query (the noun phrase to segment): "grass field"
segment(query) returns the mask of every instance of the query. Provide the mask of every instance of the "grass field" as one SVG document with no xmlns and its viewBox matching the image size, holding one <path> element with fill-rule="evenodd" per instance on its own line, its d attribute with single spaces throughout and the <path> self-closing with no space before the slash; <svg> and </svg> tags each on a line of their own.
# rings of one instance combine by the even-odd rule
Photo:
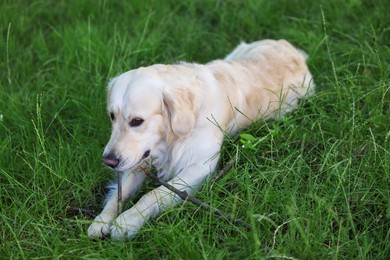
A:
<svg viewBox="0 0 390 260">
<path fill-rule="evenodd" d="M 36 1 L 2 0 L 0 7 L 0 258 L 47 258 L 236 259 L 281 258 L 294 259 L 388 259 L 390 255 L 390 92 L 390 34 L 389 1 L 300 1 L 296 0 L 276 1 L 173 1 Z M 105 185 L 114 174 L 101 164 L 102 150 L 109 137 L 110 125 L 105 109 L 105 84 L 109 78 L 127 70 L 156 63 L 173 63 L 184 60 L 202 63 L 223 57 L 242 40 L 253 41 L 264 38 L 285 38 L 310 54 L 309 65 L 317 85 L 316 95 L 302 103 L 298 109 L 282 121 L 254 123 L 245 133 L 254 137 L 256 146 L 242 145 L 249 140 L 238 136 L 227 139 L 221 154 L 221 167 L 235 157 L 234 167 L 219 180 L 207 182 L 196 196 L 204 201 L 252 224 L 252 232 L 226 222 L 188 203 L 166 211 L 147 224 L 133 241 L 113 242 L 108 239 L 92 241 L 86 235 L 93 216 L 66 211 L 69 205 L 98 212 L 102 206 Z M 155 187 L 148 183 L 139 194 Z"/>
</svg>

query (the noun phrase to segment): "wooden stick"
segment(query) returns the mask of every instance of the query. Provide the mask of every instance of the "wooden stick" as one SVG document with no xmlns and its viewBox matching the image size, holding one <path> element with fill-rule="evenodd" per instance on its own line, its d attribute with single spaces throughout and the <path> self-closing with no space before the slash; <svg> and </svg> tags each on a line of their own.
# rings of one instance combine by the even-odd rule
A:
<svg viewBox="0 0 390 260">
<path fill-rule="evenodd" d="M 202 207 L 204 209 L 209 211 L 214 212 L 214 214 L 236 224 L 246 227 L 247 229 L 251 229 L 251 225 L 240 219 L 235 219 L 234 217 L 227 213 L 216 208 L 214 208 L 207 204 L 190 195 L 185 191 L 182 191 L 177 189 L 171 185 L 164 181 L 159 179 L 158 177 L 152 174 L 144 168 L 141 166 L 140 168 L 145 174 L 146 175 L 151 178 L 155 181 L 167 188 L 171 191 L 178 195 L 182 200 L 187 200 L 198 206 Z"/>
<path fill-rule="evenodd" d="M 68 206 L 67 206 L 66 210 L 70 212 L 77 212 L 89 215 L 94 215 L 95 213 L 95 211 L 93 210 L 83 209 L 78 207 Z"/>
<path fill-rule="evenodd" d="M 219 173 L 213 176 L 215 180 L 219 180 L 220 179 L 225 175 L 233 168 L 234 162 L 236 162 L 236 156 L 234 156 L 234 158 L 225 164 L 225 165 L 219 172 Z"/>
<path fill-rule="evenodd" d="M 122 190 L 122 172 L 118 172 L 117 174 L 118 180 L 118 199 L 117 197 L 118 201 L 118 215 L 122 213 L 123 211 L 123 203 L 124 205 Z"/>
</svg>

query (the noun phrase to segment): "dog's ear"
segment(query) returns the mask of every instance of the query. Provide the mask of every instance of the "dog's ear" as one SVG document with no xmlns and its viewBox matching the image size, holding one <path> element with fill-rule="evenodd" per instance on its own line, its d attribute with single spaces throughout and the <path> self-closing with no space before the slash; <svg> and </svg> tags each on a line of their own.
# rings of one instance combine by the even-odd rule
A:
<svg viewBox="0 0 390 260">
<path fill-rule="evenodd" d="M 113 78 L 109 79 L 108 83 L 107 84 L 107 92 L 110 94 L 115 83 L 118 77 Z"/>
<path fill-rule="evenodd" d="M 164 90 L 163 95 L 163 100 L 166 111 L 167 109 L 168 116 L 170 123 L 171 128 L 173 132 L 176 136 L 184 136 L 190 133 L 193 128 L 195 124 L 196 97 L 189 89 L 174 88 Z"/>
</svg>

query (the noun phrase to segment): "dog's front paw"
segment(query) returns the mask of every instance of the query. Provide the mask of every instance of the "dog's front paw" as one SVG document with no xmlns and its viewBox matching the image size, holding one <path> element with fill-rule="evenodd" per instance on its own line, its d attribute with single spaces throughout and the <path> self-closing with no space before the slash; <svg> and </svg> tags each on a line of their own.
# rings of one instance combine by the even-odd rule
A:
<svg viewBox="0 0 390 260">
<path fill-rule="evenodd" d="M 126 216 L 126 214 L 121 214 L 112 224 L 110 228 L 111 238 L 116 240 L 133 239 L 136 234 L 141 228 L 144 222 L 142 217 L 138 215 L 137 216 L 131 215 Z"/>
<path fill-rule="evenodd" d="M 110 233 L 110 228 L 112 224 L 113 218 L 111 215 L 107 214 L 100 214 L 95 218 L 93 222 L 88 229 L 88 236 L 91 238 L 102 238 L 108 234 Z"/>
</svg>

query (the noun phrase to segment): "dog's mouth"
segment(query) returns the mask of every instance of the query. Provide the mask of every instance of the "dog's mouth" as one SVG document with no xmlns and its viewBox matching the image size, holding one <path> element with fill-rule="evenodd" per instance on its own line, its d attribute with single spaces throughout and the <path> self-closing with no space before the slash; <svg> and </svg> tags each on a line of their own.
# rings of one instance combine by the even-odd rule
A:
<svg viewBox="0 0 390 260">
<path fill-rule="evenodd" d="M 136 168 L 141 165 L 144 161 L 146 159 L 150 156 L 150 150 L 147 150 L 143 155 L 136 165 L 130 168 L 132 168 L 132 169 Z"/>
<path fill-rule="evenodd" d="M 150 154 L 150 150 L 147 150 L 143 155 L 141 159 L 142 160 L 147 158 L 147 156 L 148 158 Z"/>
<path fill-rule="evenodd" d="M 146 159 L 150 156 L 150 150 L 149 150 L 145 151 L 145 152 L 141 158 L 138 162 L 137 164 L 130 168 L 133 169 L 139 167 L 144 161 Z"/>
</svg>

